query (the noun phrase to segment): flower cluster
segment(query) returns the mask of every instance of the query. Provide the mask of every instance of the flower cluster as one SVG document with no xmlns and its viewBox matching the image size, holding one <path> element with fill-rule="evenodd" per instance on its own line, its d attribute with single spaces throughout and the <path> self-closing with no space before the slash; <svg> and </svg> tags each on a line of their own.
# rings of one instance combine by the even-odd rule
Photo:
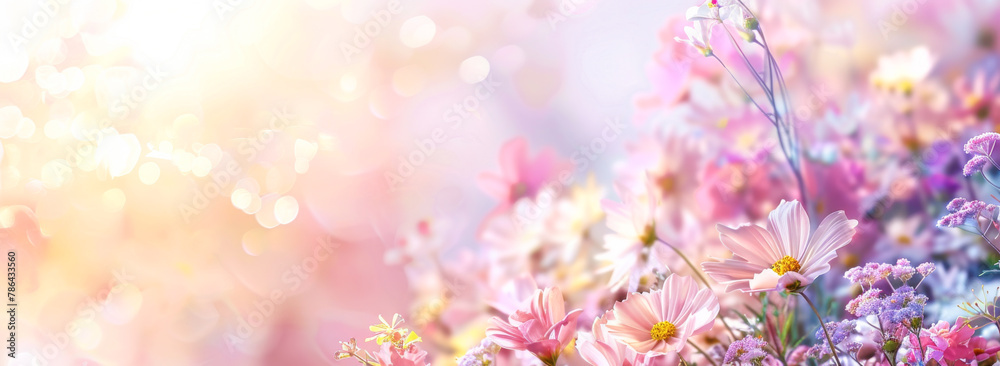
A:
<svg viewBox="0 0 1000 366">
<path fill-rule="evenodd" d="M 479 345 L 468 350 L 466 354 L 458 358 L 457 361 L 458 366 L 490 366 L 496 362 L 496 355 L 500 350 L 500 346 L 485 338 Z"/>
<path fill-rule="evenodd" d="M 763 362 L 764 358 L 770 355 L 763 350 L 767 344 L 761 337 L 747 336 L 730 344 L 728 349 L 725 354 L 724 360 L 724 364 L 752 365 L 759 365 Z"/>
<path fill-rule="evenodd" d="M 380 347 L 377 352 L 370 352 L 359 347 L 356 340 L 352 338 L 347 342 L 341 342 L 342 350 L 335 352 L 335 358 L 339 360 L 349 358 L 355 359 L 364 365 L 371 365 L 420 366 L 428 366 L 427 352 L 417 347 L 416 343 L 423 340 L 414 332 L 400 327 L 404 322 L 400 314 L 394 314 L 391 322 L 387 322 L 380 314 L 379 318 L 382 323 L 370 326 L 370 330 L 376 334 L 365 341 L 367 342 L 375 340 Z"/>
<path fill-rule="evenodd" d="M 954 198 L 946 207 L 950 213 L 941 218 L 938 222 L 938 226 L 955 228 L 972 225 L 976 230 L 985 233 L 988 228 L 982 229 L 979 218 L 984 218 L 992 223 L 997 211 L 997 205 L 987 203 L 977 200 L 967 200 L 963 198 Z"/>
<path fill-rule="evenodd" d="M 1000 352 L 1000 345 L 997 341 L 975 336 L 976 328 L 964 318 L 958 318 L 953 326 L 946 321 L 940 321 L 928 328 L 921 331 L 919 335 L 914 334 L 909 337 L 910 351 L 907 356 L 908 362 L 925 362 L 933 360 L 941 364 L 994 364 Z"/>
<path fill-rule="evenodd" d="M 860 350 L 862 343 L 854 339 L 859 334 L 856 322 L 852 320 L 844 320 L 837 322 L 829 322 L 824 325 L 824 329 L 817 330 L 813 336 L 817 341 L 814 346 L 806 353 L 815 358 L 822 358 L 832 355 L 830 343 L 844 354 L 855 354 Z M 829 334 L 829 344 L 827 341 L 827 334 Z"/>
<path fill-rule="evenodd" d="M 829 100 L 823 95 L 803 95 L 810 103 L 802 108 L 792 100 L 809 74 L 794 55 L 774 53 L 809 43 L 781 37 L 766 38 L 764 27 L 783 27 L 782 9 L 736 0 L 708 0 L 668 25 L 657 61 L 659 82 L 654 95 L 639 99 L 638 125 L 677 105 L 688 113 L 676 126 L 651 123 L 651 130 L 625 146 L 626 154 L 606 192 L 592 175 L 585 183 L 575 182 L 573 172 L 596 160 L 589 150 L 564 159 L 547 147 L 531 157 L 527 138 L 514 138 L 500 148 L 498 172 L 485 172 L 478 183 L 497 203 L 474 232 L 482 247 L 457 246 L 451 250 L 435 247 L 431 255 L 414 248 L 413 261 L 402 261 L 424 301 L 438 305 L 422 324 L 440 340 L 460 334 L 486 338 L 456 358 L 460 365 L 588 363 L 595 366 L 687 364 L 710 365 L 879 365 L 980 364 L 996 360 L 992 324 L 1000 329 L 996 298 L 963 304 L 970 316 L 950 325 L 968 274 L 985 256 L 976 251 L 981 237 L 989 242 L 1000 234 L 995 219 L 1000 210 L 980 191 L 981 179 L 990 184 L 994 148 L 1000 134 L 988 133 L 971 138 L 964 149 L 974 157 L 966 164 L 954 139 L 991 128 L 979 119 L 1000 117 L 988 107 L 1000 102 L 979 100 L 996 92 L 978 87 L 959 87 L 971 101 L 954 118 L 976 126 L 957 134 L 930 134 L 920 128 L 944 113 L 934 103 L 948 103 L 936 84 L 935 65 L 942 61 L 926 46 L 880 57 L 876 71 L 863 75 L 874 85 L 855 96 Z M 709 58 L 709 65 L 677 59 L 685 49 Z M 418 227 L 423 242 L 445 242 Z M 980 237 L 940 228 L 965 227 Z M 440 342 L 443 352 L 455 350 L 455 343 Z M 794 85 L 785 82 L 784 66 L 795 79 Z M 609 134 L 594 145 L 605 151 Z M 856 122 L 870 120 L 885 121 L 877 127 Z M 891 154 L 887 162 L 875 158 L 885 150 Z M 935 206 L 949 211 L 940 220 Z M 373 353 L 359 358 L 382 360 Z M 452 286 L 456 281 L 477 286 Z"/>
<path fill-rule="evenodd" d="M 895 264 L 879 263 L 871 263 L 848 270 L 844 277 L 861 288 L 862 293 L 847 304 L 846 309 L 848 313 L 869 324 L 877 335 L 875 340 L 885 356 L 891 360 L 895 359 L 902 343 L 912 335 L 919 334 L 923 326 L 924 312 L 928 299 L 926 295 L 916 293 L 915 289 L 935 270 L 934 264 L 929 262 L 913 267 L 908 259 L 900 258 Z M 920 278 L 912 288 L 908 283 L 917 273 Z"/>
</svg>

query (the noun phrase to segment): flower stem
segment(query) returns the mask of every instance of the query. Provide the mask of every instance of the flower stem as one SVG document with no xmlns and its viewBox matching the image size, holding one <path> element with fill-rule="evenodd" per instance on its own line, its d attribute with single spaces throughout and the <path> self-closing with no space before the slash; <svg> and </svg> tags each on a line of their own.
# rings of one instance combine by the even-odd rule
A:
<svg viewBox="0 0 1000 366">
<path fill-rule="evenodd" d="M 689 344 L 693 347 L 701 354 L 714 366 L 718 366 L 717 364 L 708 354 L 692 341 L 688 338 L 688 344 Z"/>
<path fill-rule="evenodd" d="M 836 348 L 822 318 L 822 317 L 813 303 L 803 292 L 798 294 L 803 297 L 811 308 L 819 321 L 828 342 L 833 359 L 837 366 L 841 366 L 838 356 L 836 352 Z"/>
<path fill-rule="evenodd" d="M 698 268 L 696 268 L 690 260 L 678 249 L 666 241 L 662 239 L 656 238 L 662 243 L 670 248 L 681 257 L 692 270 L 695 274 L 702 282 L 706 287 L 706 288 L 711 289 L 712 287 L 711 285 Z M 734 341 L 738 339 L 735 333 L 725 320 L 721 313 L 717 314 L 717 318 L 721 320 L 723 324 Z"/>
</svg>

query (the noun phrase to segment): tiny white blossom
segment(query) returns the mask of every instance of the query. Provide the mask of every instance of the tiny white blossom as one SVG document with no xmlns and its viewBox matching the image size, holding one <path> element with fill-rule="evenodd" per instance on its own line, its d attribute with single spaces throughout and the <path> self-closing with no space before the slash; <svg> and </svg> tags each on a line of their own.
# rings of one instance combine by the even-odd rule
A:
<svg viewBox="0 0 1000 366">
<path fill-rule="evenodd" d="M 734 9 L 739 8 L 733 4 L 735 4 L 734 0 L 708 0 L 700 6 L 689 8 L 686 12 L 686 19 L 690 21 L 705 21 L 712 20 L 720 22 L 728 18 Z"/>
<path fill-rule="evenodd" d="M 695 21 L 694 27 L 686 26 L 684 29 L 687 39 L 683 39 L 679 37 L 675 37 L 675 41 L 686 43 L 694 47 L 706 57 L 712 56 L 713 52 L 710 43 L 712 29 L 711 25 L 708 25 L 709 21 Z"/>
</svg>

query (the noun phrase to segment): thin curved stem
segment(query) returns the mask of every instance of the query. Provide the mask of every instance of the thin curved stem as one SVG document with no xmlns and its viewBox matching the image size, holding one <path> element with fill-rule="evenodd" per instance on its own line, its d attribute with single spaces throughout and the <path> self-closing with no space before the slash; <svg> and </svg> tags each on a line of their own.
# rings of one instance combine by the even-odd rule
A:
<svg viewBox="0 0 1000 366">
<path fill-rule="evenodd" d="M 714 366 L 718 366 L 716 362 L 702 349 L 699 346 L 689 339 L 687 340 L 688 344 L 689 344 L 693 347 L 701 354 Z"/>
<path fill-rule="evenodd" d="M 748 57 L 743 50 L 736 40 L 732 35 L 727 26 L 723 23 L 723 28 L 726 32 L 730 39 L 733 45 L 737 50 L 739 52 L 747 67 L 758 83 L 765 92 L 768 97 L 769 101 L 774 105 L 774 94 L 772 90 L 768 88 L 766 84 L 761 77 L 758 72 L 753 66 L 750 62 Z"/>
<path fill-rule="evenodd" d="M 841 366 L 840 362 L 839 357 L 836 352 L 836 348 L 829 333 L 829 332 L 825 326 L 825 322 L 815 306 L 808 296 L 803 293 L 798 294 L 803 297 L 813 311 L 819 321 L 828 342 L 832 356 L 834 361 L 837 366 Z"/>
<path fill-rule="evenodd" d="M 707 288 L 711 288 L 711 286 L 707 279 L 693 264 L 681 251 L 663 239 L 657 238 L 662 243 L 670 248 L 683 259 L 688 266 L 694 271 L 696 276 L 700 279 Z"/>
<path fill-rule="evenodd" d="M 663 239 L 658 238 L 656 239 L 665 245 L 670 248 L 684 260 L 686 264 L 690 267 L 695 274 L 708 289 L 712 289 L 711 285 L 698 268 L 696 268 L 690 260 L 678 249 Z M 721 313 L 717 313 L 717 318 L 722 321 L 723 324 L 732 338 L 733 341 L 738 340 L 735 333 L 725 320 Z"/>
<path fill-rule="evenodd" d="M 740 82 L 735 76 L 732 72 L 719 57 L 713 54 L 712 57 L 716 59 L 729 74 L 732 79 L 734 80 L 744 93 L 748 99 L 752 103 L 757 107 L 760 112 L 767 116 L 768 114 L 756 101 L 749 93 L 747 89 Z M 775 120 L 770 121 L 777 126 Z"/>
</svg>

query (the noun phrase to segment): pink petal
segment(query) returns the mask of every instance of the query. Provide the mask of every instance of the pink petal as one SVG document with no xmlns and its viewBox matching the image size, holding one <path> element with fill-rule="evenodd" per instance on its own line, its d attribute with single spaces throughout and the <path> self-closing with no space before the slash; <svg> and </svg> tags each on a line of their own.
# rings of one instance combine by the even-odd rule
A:
<svg viewBox="0 0 1000 366">
<path fill-rule="evenodd" d="M 767 269 L 756 275 L 750 280 L 749 285 L 751 291 L 773 291 L 777 289 L 778 283 L 781 277 L 773 269 Z"/>
<path fill-rule="evenodd" d="M 785 254 L 779 243 L 770 232 L 756 225 L 742 225 L 734 229 L 720 224 L 716 226 L 720 236 L 720 240 L 724 246 L 740 258 L 754 264 L 770 266 L 784 256 Z"/>
<path fill-rule="evenodd" d="M 486 334 L 489 339 L 498 345 L 504 348 L 516 350 L 523 350 L 527 342 L 521 334 L 520 330 L 496 317 L 492 317 L 489 322 L 489 326 L 486 330 Z"/>
<path fill-rule="evenodd" d="M 509 203 L 511 183 L 501 176 L 495 173 L 489 172 L 481 173 L 477 178 L 477 182 L 479 186 L 485 193 L 503 203 Z"/>
<path fill-rule="evenodd" d="M 540 341 L 528 344 L 525 349 L 530 352 L 536 355 L 543 357 L 549 357 L 553 355 L 557 354 L 561 351 L 561 347 L 559 341 L 552 339 L 545 339 Z"/>
<path fill-rule="evenodd" d="M 501 173 L 503 177 L 512 182 L 517 182 L 524 178 L 520 176 L 519 167 L 526 165 L 527 161 L 528 149 L 527 140 L 523 137 L 517 137 L 505 143 L 500 150 L 500 161 Z"/>
<path fill-rule="evenodd" d="M 757 274 L 771 266 L 748 263 L 740 260 L 729 259 L 722 262 L 706 262 L 702 264 L 703 270 L 711 277 L 718 282 L 727 286 L 727 292 L 738 290 L 746 292 L 750 290 L 749 281 Z"/>
<path fill-rule="evenodd" d="M 855 233 L 855 228 L 858 224 L 858 220 L 848 220 L 843 211 L 837 211 L 827 216 L 821 223 L 809 243 L 808 248 L 801 259 L 804 268 L 823 265 L 828 263 L 837 256 L 836 251 L 850 243 Z"/>
<path fill-rule="evenodd" d="M 804 252 L 809 241 L 810 227 L 809 217 L 799 202 L 795 200 L 788 202 L 783 200 L 776 209 L 771 212 L 768 217 L 768 229 L 780 244 L 783 253 L 797 259 L 803 258 L 800 255 Z"/>
<path fill-rule="evenodd" d="M 796 272 L 788 272 L 781 276 L 777 284 L 777 288 L 780 290 L 788 289 L 790 287 L 797 285 L 797 287 L 802 287 L 807 286 L 812 283 L 814 278 L 808 278 Z"/>
</svg>

